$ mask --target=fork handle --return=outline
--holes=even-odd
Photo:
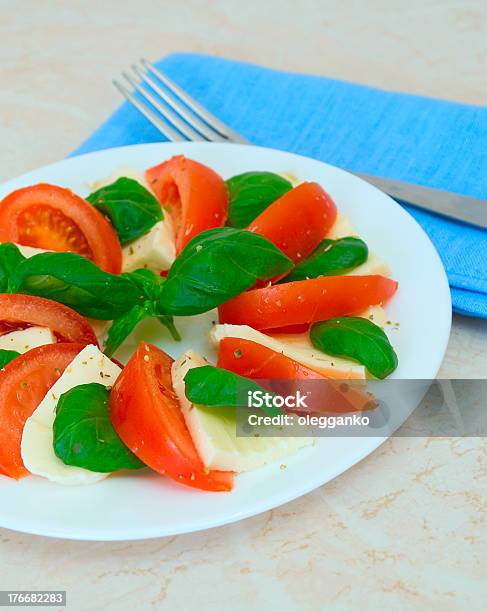
[[[357,173],[353,173],[370,183],[402,203],[412,205],[458,221],[465,222],[487,230],[487,201],[457,194],[442,190],[417,185],[400,181]]]

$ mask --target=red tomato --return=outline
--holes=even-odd
[[[5,333],[14,329],[23,328],[35,325],[51,329],[61,341],[79,343],[84,345],[91,344],[99,345],[95,333],[86,319],[70,308],[66,306],[45,298],[20,294],[0,294],[0,330]]]
[[[162,206],[170,212],[174,224],[176,235],[176,249],[178,254],[190,240],[203,231],[224,225],[228,214],[228,193],[225,183],[221,177],[211,169],[197,162],[180,155],[174,157],[167,161],[146,171],[146,177],[148,182]]]
[[[61,252],[69,251],[82,255],[96,263],[103,270],[116,274],[121,273],[122,259],[121,246],[115,231],[106,218],[93,206],[67,189],[47,184],[40,184],[24,188],[15,191],[5,198],[0,205],[0,242],[13,242],[23,245]]]
[[[385,303],[395,292],[399,283],[380,275],[368,276],[340,276],[324,277],[275,285],[246,292],[227,302],[219,307],[220,323],[248,325],[258,330],[264,330],[330,319],[337,316],[350,315],[361,312],[370,306]]]
[[[335,221],[337,212],[334,202],[318,183],[306,182],[299,185],[274,202],[266,209],[249,225],[248,230],[263,236],[272,242],[297,264],[309,256],[324,237]]]
[[[23,429],[26,421],[33,413],[54,383],[58,380],[68,365],[82,349],[84,345],[72,343],[58,343],[35,348],[18,357],[6,365],[0,372],[0,471],[13,478],[20,479],[28,474],[21,457],[21,442]]]
[[[187,427],[176,395],[172,388],[171,368],[173,361],[168,355],[156,347],[142,342],[118,378],[110,395],[110,412],[113,425],[121,439],[143,462],[156,471],[191,487],[212,491],[227,491],[233,488],[233,473],[229,472],[206,470],[197,452]]]
[[[278,352],[252,341],[238,338],[225,338],[220,341],[217,366],[226,369],[248,378],[257,379],[281,379],[285,380],[302,379],[312,380],[317,379],[326,379],[317,372]]]
[[[327,413],[334,414],[369,410],[377,406],[371,395],[367,393],[366,383],[362,381],[355,381],[345,384],[336,380],[330,380],[317,372],[283,354],[252,341],[236,338],[225,338],[220,341],[218,357],[218,366],[236,373],[242,376],[256,380],[262,383],[269,381],[295,381],[292,383],[278,384],[275,390],[282,395],[294,394],[299,390],[307,399],[307,409],[303,412]],[[272,385],[265,384],[264,386],[272,389]]]

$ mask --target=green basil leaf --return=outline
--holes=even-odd
[[[117,234],[122,245],[126,244],[147,233],[155,224],[163,219],[163,212],[161,206],[153,194],[135,180],[125,177],[121,177],[111,184],[101,188],[89,195],[86,199],[92,204],[103,214],[109,218]]]
[[[267,391],[253,381],[230,371],[209,365],[189,369],[184,378],[186,396],[191,403],[212,407],[248,407],[248,394],[257,391],[273,394]],[[262,409],[268,416],[275,416],[283,413],[276,407],[263,405]]]
[[[73,253],[42,253],[27,259],[19,265],[12,274],[9,291],[48,298],[66,305],[86,316],[104,320],[112,320],[122,315],[144,299],[139,289],[129,278],[104,272],[88,259]]]
[[[91,383],[75,387],[61,395],[57,404],[56,415],[53,426],[54,442],[54,451],[56,455],[64,464],[74,466],[101,473],[108,473],[123,469],[138,469],[144,467],[143,463],[125,446],[114,429],[110,419],[108,404],[109,398],[109,392],[103,384]]]
[[[181,337],[174,324],[173,317],[161,311],[159,305],[159,299],[161,295],[162,288],[166,280],[165,278],[148,269],[141,268],[134,271],[122,274],[122,276],[133,282],[138,288],[145,299],[142,304],[137,304],[129,311],[113,322],[108,332],[107,344],[104,352],[109,356],[113,355],[116,350],[142,320],[149,317],[156,317],[162,325],[166,327],[174,340],[180,341]]]
[[[157,274],[151,270],[143,268],[130,272],[122,273],[121,276],[128,279],[135,284],[147,300],[158,300],[160,296],[163,285],[166,279]]]
[[[226,183],[229,194],[229,212],[227,225],[238,228],[245,228],[271,204],[293,188],[289,181],[278,175],[271,172],[247,172],[228,179]]]
[[[152,315],[155,316],[163,326],[167,328],[167,329],[171,335],[173,340],[177,341],[181,341],[181,336],[174,323],[174,318],[170,315],[157,314],[158,305],[154,305],[156,314]]]
[[[15,244],[11,243],[0,243],[0,293],[4,293],[9,292],[9,281],[14,270],[26,259]]]
[[[126,313],[120,317],[114,320],[108,331],[107,340],[104,351],[106,355],[111,357],[124,341],[141,321],[149,317],[156,317],[162,325],[166,327],[174,340],[180,341],[181,337],[174,324],[173,317],[169,315],[165,315],[158,312],[158,306],[157,302],[147,300],[141,304],[136,304]]]
[[[203,232],[191,240],[176,259],[171,268],[162,289],[159,304],[162,312],[174,315],[194,315],[209,311],[253,286],[257,280],[267,280],[284,273],[292,267],[292,261],[266,238],[245,230],[230,228],[217,228]]]
[[[4,368],[8,363],[16,358],[21,354],[16,351],[8,350],[4,349],[0,349],[0,369]]]
[[[369,320],[361,317],[341,317],[313,324],[310,330],[311,343],[317,348],[333,356],[348,358],[355,360],[364,365],[373,376],[382,379],[391,374],[396,368],[398,364],[397,356],[384,331]]]
[[[120,317],[114,320],[109,329],[107,335],[107,339],[104,352],[107,356],[111,357],[124,341],[141,321],[147,317],[152,315],[148,314],[145,305],[136,304],[126,313]]]
[[[287,282],[303,280],[323,276],[332,276],[344,274],[352,270],[366,261],[368,256],[368,248],[365,242],[358,238],[352,237],[346,237],[335,240],[324,239],[307,259],[298,265],[283,279],[279,282]]]

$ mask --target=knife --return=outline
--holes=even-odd
[[[395,180],[358,173],[353,173],[357,176],[377,187],[402,204],[412,205],[455,220],[471,224],[487,230],[487,201],[457,194],[446,191]]]

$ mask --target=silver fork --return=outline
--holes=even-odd
[[[249,144],[251,143],[212,114],[167,76],[146,60],[142,59],[139,64],[131,66],[132,73],[126,72],[122,73],[127,85],[117,80],[112,81],[126,99],[131,103],[170,141],[199,141]],[[487,201],[440,190],[386,178],[354,173],[361,178],[377,187],[400,202],[408,204],[460,221],[472,224],[487,229]]]

